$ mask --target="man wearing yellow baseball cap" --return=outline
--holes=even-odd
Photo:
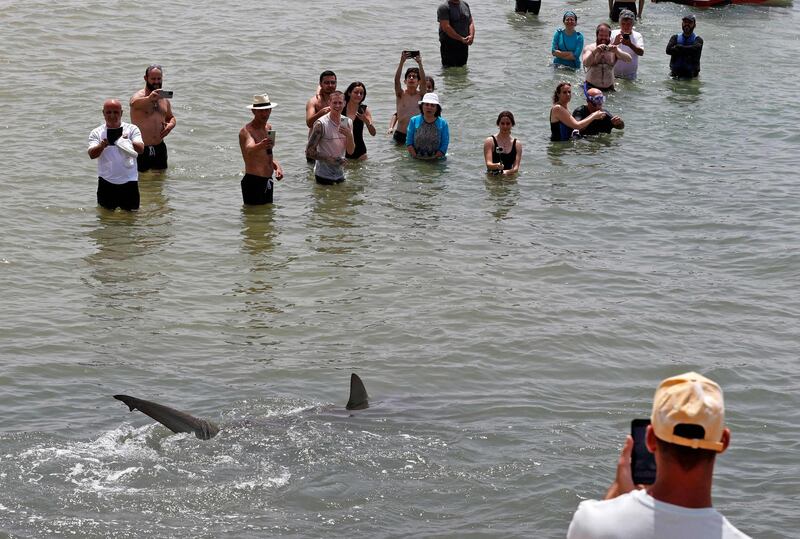
[[[647,428],[645,442],[648,450],[656,457],[656,481],[647,487],[634,485],[630,466],[633,443],[631,436],[627,436],[617,467],[616,477],[603,501],[587,500],[580,504],[569,527],[568,539],[600,538],[637,539],[662,538],[699,539],[703,538],[728,539],[749,537],[730,524],[724,516],[712,507],[711,494],[714,464],[717,454],[725,451],[730,441],[730,430],[725,426],[723,392],[718,384],[694,371],[662,380],[654,396],[651,423]]]

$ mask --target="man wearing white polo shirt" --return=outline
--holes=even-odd
[[[633,12],[629,10],[623,10],[620,14],[620,28],[612,32],[611,37],[611,42],[616,45],[622,50],[631,56],[631,61],[618,60],[614,67],[614,74],[616,78],[635,79],[637,75],[638,65],[638,58],[644,55],[644,41],[642,35],[637,31],[633,27],[635,16]]]

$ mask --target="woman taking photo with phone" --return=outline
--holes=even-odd
[[[353,123],[353,133],[355,144],[354,152],[346,154],[346,159],[357,160],[363,160],[367,158],[367,151],[363,136],[363,128],[366,126],[371,136],[375,136],[376,132],[370,111],[364,103],[366,95],[366,90],[365,85],[361,82],[357,81],[350,84],[344,94],[345,100],[345,104],[344,115],[351,119]]]
[[[582,120],[577,122],[569,111],[568,106],[571,99],[571,84],[567,82],[560,82],[556,88],[553,97],[553,104],[550,111],[550,115],[551,141],[568,141],[576,135],[575,131],[579,131],[585,128],[595,120],[603,118],[607,113],[602,110],[597,110]]]
[[[509,175],[516,174],[519,170],[522,153],[522,143],[515,138],[512,139],[511,132],[512,128],[515,124],[514,115],[509,111],[502,111],[497,118],[496,124],[499,128],[498,133],[487,138],[484,143],[484,155],[488,175]]]
[[[409,120],[406,141],[407,148],[412,157],[419,159],[440,159],[445,157],[449,143],[449,127],[447,123],[441,116],[442,109],[437,93],[426,93],[419,104],[421,114],[414,116]]]

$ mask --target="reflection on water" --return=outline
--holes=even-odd
[[[274,215],[275,210],[273,204],[255,205],[243,205],[241,210],[242,222],[243,247],[244,251],[252,255],[268,254],[272,252],[275,246],[277,234],[273,225]]]
[[[485,176],[484,184],[489,195],[489,199],[494,205],[494,209],[491,213],[496,220],[499,221],[508,218],[510,210],[515,207],[519,201],[520,193],[516,175],[510,177],[506,176],[488,175]]]
[[[667,96],[667,100],[675,104],[682,105],[697,103],[702,95],[702,82],[699,78],[687,79],[680,79],[670,78],[665,80],[665,87],[671,91]]]
[[[346,254],[351,252],[353,243],[360,240],[357,232],[351,229],[356,227],[355,219],[363,202],[361,195],[364,190],[365,181],[359,172],[362,164],[358,163],[346,170],[346,178],[343,183],[332,185],[322,185],[313,180],[313,174],[308,177],[313,182],[312,193],[313,197],[312,212],[308,225],[310,231],[309,240],[315,244],[315,248],[319,253],[338,254]]]

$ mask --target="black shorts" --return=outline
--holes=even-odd
[[[317,175],[315,175],[316,182],[322,185],[332,185],[342,183],[344,180],[344,178],[334,179],[330,179],[321,177]]]
[[[405,145],[406,143],[407,134],[395,130],[393,135],[393,139],[397,144],[401,145]]]
[[[616,92],[615,87],[612,83],[612,86],[606,88],[602,88],[595,85],[594,85],[588,81],[585,81],[586,90],[591,89],[598,89],[604,92]]]
[[[109,210],[114,210],[118,207],[124,210],[130,211],[137,210],[140,205],[140,196],[138,186],[138,181],[130,181],[123,184],[114,184],[98,176],[97,204]]]
[[[271,204],[273,201],[273,184],[272,177],[268,178],[250,174],[245,174],[241,181],[241,186],[243,201],[245,205],[256,205]]]
[[[142,154],[138,155],[137,160],[137,168],[139,172],[145,172],[149,170],[165,170],[167,167],[167,148],[163,140],[160,144],[153,146],[145,146]]]
[[[635,2],[615,2],[612,7],[610,14],[610,17],[613,22],[619,22],[620,12],[623,10],[627,9],[634,13],[634,17],[638,17],[637,13],[636,4]]]
[[[445,38],[440,41],[440,51],[443,67],[456,67],[463,66],[467,63],[469,51],[469,46],[461,42],[449,38]]]
[[[516,0],[516,4],[515,11],[523,13],[532,13],[538,15],[540,10],[541,4],[541,0]]]

